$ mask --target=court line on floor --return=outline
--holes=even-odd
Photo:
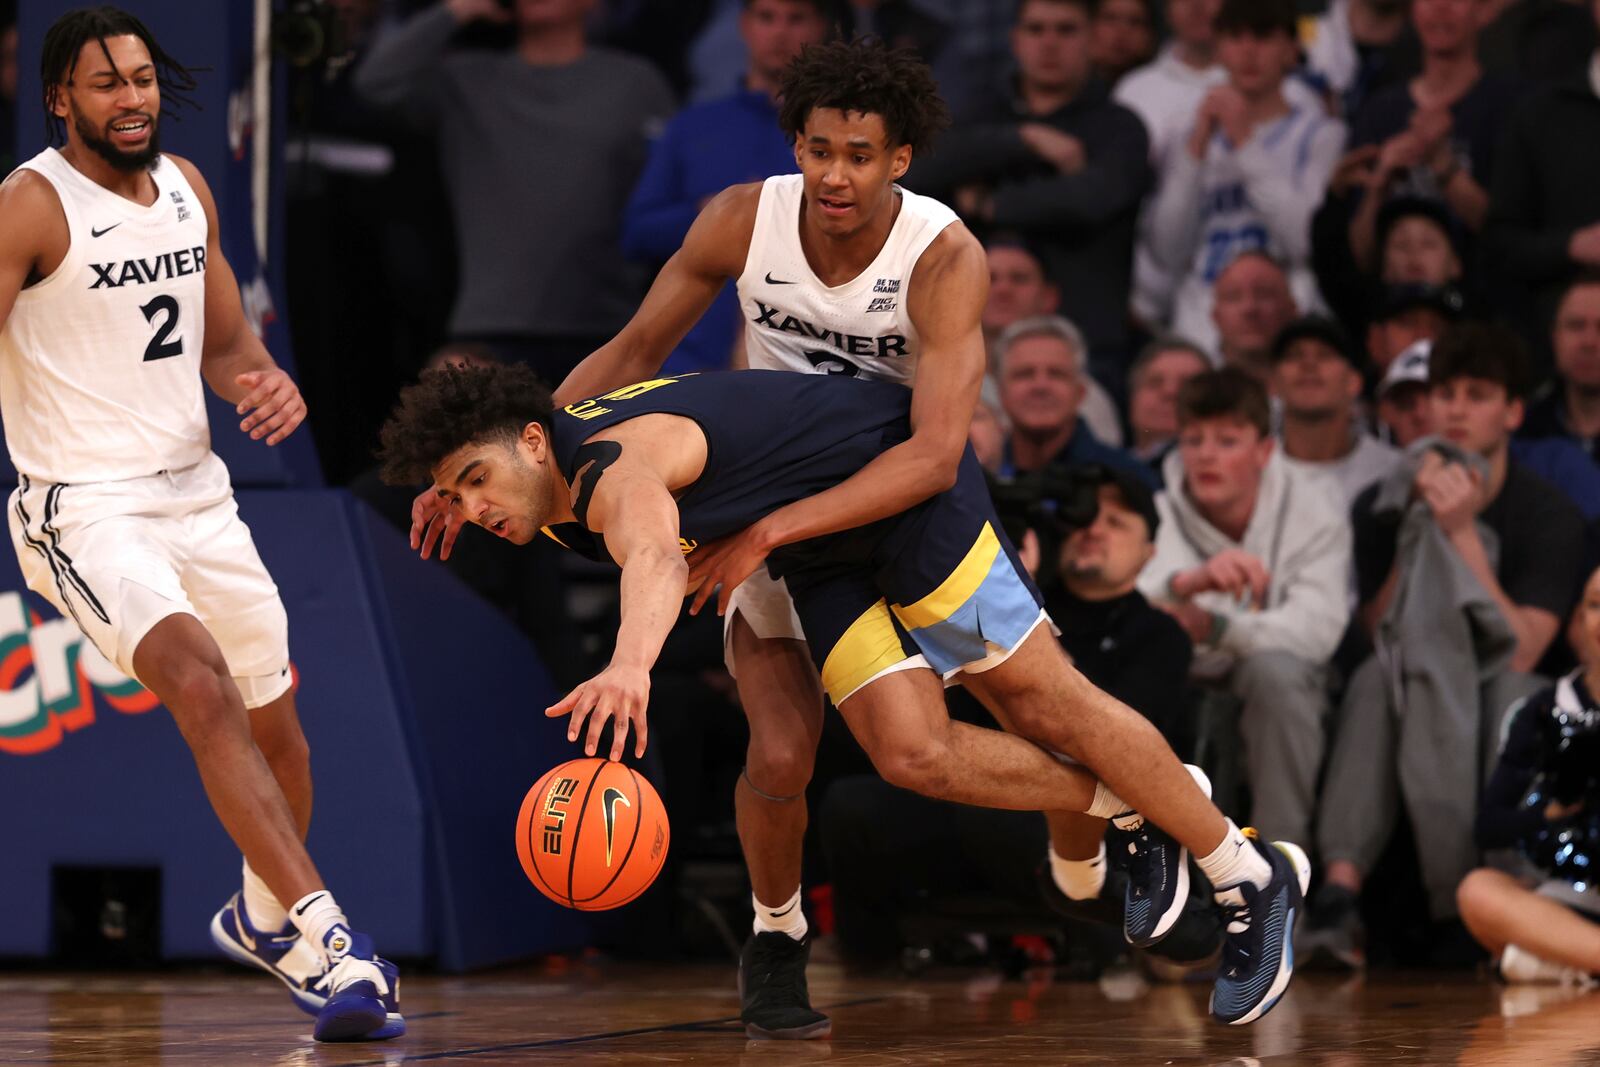
[[[402,1056],[397,1060],[392,1056],[347,1064],[342,1067],[391,1067],[396,1063],[424,1062],[485,1055],[503,1052],[558,1047],[611,1040],[658,1033],[707,1031],[711,1028],[739,1022],[740,1016],[727,1017],[559,1038],[439,1051]],[[872,996],[819,1006],[821,1010],[835,1010],[885,1001],[893,998],[887,996]],[[743,1031],[729,1030],[736,1034]]]

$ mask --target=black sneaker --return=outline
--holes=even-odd
[[[1324,883],[1310,900],[1305,921],[1297,935],[1298,947],[1306,967],[1358,970],[1365,968],[1365,932],[1359,909],[1359,895],[1355,892],[1338,884]]]
[[[1150,948],[1167,936],[1185,910],[1190,892],[1188,853],[1177,841],[1136,812],[1128,811],[1113,818],[1107,833],[1107,851],[1109,862],[1127,872],[1127,886],[1123,922],[1126,942],[1141,948]],[[1208,799],[1211,794],[1211,783],[1203,771],[1196,765],[1184,765]]]
[[[748,1037],[759,1039],[799,1040],[826,1038],[831,1032],[831,1019],[811,1008],[805,974],[809,953],[809,942],[796,940],[781,932],[755,933],[746,943],[741,953],[738,981],[742,1017]]]
[[[1121,871],[1108,867],[1100,892],[1096,897],[1082,900],[1069,897],[1062,891],[1053,878],[1048,859],[1035,870],[1040,892],[1047,905],[1058,914],[1071,920],[1116,928],[1120,928],[1123,921],[1124,898],[1126,890],[1126,877]]]
[[[1145,950],[1150,954],[1184,966],[1193,967],[1212,959],[1221,949],[1223,941],[1223,926],[1221,913],[1212,901],[1191,896],[1184,909],[1163,938]]]

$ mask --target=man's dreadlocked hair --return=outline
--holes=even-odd
[[[462,367],[446,366],[424,372],[417,383],[403,389],[396,407],[380,432],[381,477],[391,485],[413,485],[429,479],[438,462],[465,445],[494,440],[515,441],[529,423],[537,422],[549,430],[553,411],[551,392],[525,364],[499,364],[487,366]]]
[[[190,94],[198,87],[193,73],[163,50],[146,27],[137,17],[111,6],[77,9],[60,17],[46,32],[42,48],[41,71],[46,128],[52,145],[65,142],[65,123],[53,113],[53,108],[60,85],[72,81],[82,47],[91,40],[97,41],[109,63],[111,58],[105,39],[120,36],[135,36],[145,44],[154,65],[163,103],[162,114],[170,114],[168,102],[199,108]]]
[[[891,49],[873,38],[849,42],[839,41],[806,46],[784,72],[781,88],[780,127],[795,141],[802,135],[807,118],[814,109],[827,108],[850,112],[878,114],[883,121],[891,146],[910,145],[915,153],[925,150],[939,131],[948,126],[951,118],[929,67],[909,49]]]

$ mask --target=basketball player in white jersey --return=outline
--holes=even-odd
[[[273,446],[296,430],[307,410],[296,387],[247,326],[235,278],[220,251],[214,197],[193,164],[158,151],[162,90],[177,99],[195,83],[133,16],[104,6],[66,14],[46,32],[42,61],[44,99],[52,129],[65,131],[65,146],[45,149],[0,185],[0,401],[8,448],[21,483],[8,502],[9,527],[25,579],[124,672],[140,681],[170,710],[192,752],[212,807],[245,857],[244,886],[212,921],[212,937],[227,954],[284,980],[298,1006],[315,1016],[318,1040],[378,1039],[403,1034],[394,966],[376,957],[368,938],[353,933],[303,847],[311,805],[310,759],[294,708],[284,608],[235,506],[227,469],[211,449],[201,378],[243,416],[239,429]]]

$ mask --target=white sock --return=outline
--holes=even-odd
[[[1051,848],[1048,853],[1048,857],[1054,882],[1064,895],[1073,900],[1089,900],[1097,897],[1104,885],[1106,872],[1106,847],[1102,839],[1095,857],[1085,860],[1071,860],[1062,858]]]
[[[1195,857],[1199,867],[1219,892],[1248,881],[1260,889],[1268,885],[1272,877],[1271,865],[1230,819],[1225,837],[1215,850],[1205,857]]]
[[[1102,782],[1097,782],[1094,797],[1085,814],[1098,818],[1109,819],[1128,811],[1128,806],[1119,798]]]
[[[787,902],[776,908],[768,907],[752,894],[755,915],[753,925],[753,933],[782,932],[797,941],[803,940],[808,930],[808,923],[801,905],[801,891],[798,886]]]
[[[250,924],[258,931],[266,933],[281,932],[287,923],[287,911],[246,860],[243,865],[243,901]]]
[[[298,900],[289,910],[289,918],[300,931],[306,942],[317,952],[325,957],[329,955],[328,936],[335,926],[343,926],[347,932],[349,928],[348,921],[331,893],[326,890],[317,890]]]

